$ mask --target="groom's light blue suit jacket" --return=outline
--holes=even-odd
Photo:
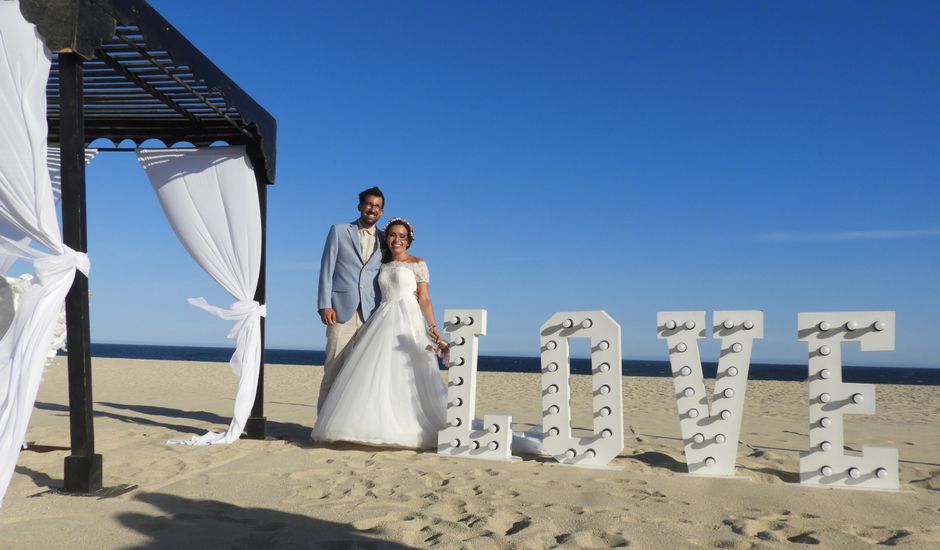
[[[366,261],[362,260],[357,221],[346,224],[337,224],[332,226],[327,237],[322,257],[318,291],[318,309],[331,308],[336,310],[337,322],[345,322],[352,318],[361,303],[364,320],[368,319],[376,309],[380,296],[378,284],[378,275],[381,265],[381,244],[383,237],[381,230],[376,230],[377,241],[373,253]]]

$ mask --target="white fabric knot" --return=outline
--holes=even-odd
[[[226,337],[236,340],[236,351],[230,362],[233,372],[240,376],[244,367],[245,346],[249,340],[249,334],[259,326],[260,318],[266,317],[266,306],[254,300],[243,300],[235,302],[227,309],[209,305],[203,297],[187,299],[190,304],[206,311],[212,315],[224,320],[236,321],[234,325]]]
[[[86,253],[77,251],[63,244],[61,253],[56,255],[50,255],[38,258],[34,262],[34,267],[38,281],[44,284],[48,281],[50,276],[61,274],[71,270],[76,269],[87,276],[90,270],[90,262]]]
[[[237,335],[245,329],[249,323],[261,317],[266,317],[266,306],[254,300],[243,300],[235,302],[227,309],[208,304],[204,298],[191,298],[186,300],[192,305],[206,311],[214,316],[224,320],[236,321],[236,323],[227,336],[228,338],[233,339],[237,338]]]

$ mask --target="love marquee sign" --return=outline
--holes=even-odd
[[[557,312],[540,327],[543,450],[561,464],[604,469],[624,448],[620,325],[604,311]],[[800,453],[800,483],[829,487],[890,490],[899,488],[897,448],[865,445],[860,453],[847,454],[844,450],[843,416],[847,414],[875,414],[875,385],[842,383],[841,343],[857,341],[862,351],[893,351],[895,336],[895,312],[825,312],[798,314],[798,339],[808,344],[809,449]],[[664,340],[668,349],[686,461],[690,475],[733,477],[753,342],[763,337],[763,315],[762,311],[714,311],[711,334],[722,343],[712,398],[706,394],[698,341],[706,337],[706,313],[702,311],[659,312],[657,316],[658,338]],[[439,432],[438,451],[440,455],[497,460],[511,460],[511,415],[484,415],[482,430],[473,426],[479,337],[486,335],[486,309],[453,309],[445,311],[445,329],[451,337],[447,412],[448,426]],[[573,438],[571,430],[569,338],[590,339],[592,374],[593,436]]]

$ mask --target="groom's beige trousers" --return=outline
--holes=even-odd
[[[326,327],[326,333],[327,341],[325,353],[326,354],[323,377],[321,382],[317,406],[318,414],[321,409],[332,386],[341,368],[341,362],[337,360],[340,355],[364,323],[361,307],[356,312],[348,321],[342,323],[338,322]]]

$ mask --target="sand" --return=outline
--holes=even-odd
[[[877,416],[848,416],[845,443],[855,450],[867,443],[897,446],[903,493],[806,488],[798,485],[798,452],[807,448],[806,386],[802,383],[753,381],[748,386],[737,471],[749,481],[684,476],[685,469],[670,378],[623,378],[626,448],[613,463],[622,472],[558,466],[543,458],[507,463],[439,457],[431,451],[381,449],[352,445],[316,445],[308,442],[321,368],[268,365],[265,391],[269,441],[241,440],[232,445],[197,448],[165,445],[166,439],[224,429],[229,422],[237,380],[225,364],[111,359],[94,360],[96,450],[104,456],[104,489],[91,497],[59,493],[69,442],[66,371],[61,359],[46,372],[28,433],[30,449],[22,452],[0,515],[0,548],[383,548],[416,547],[465,548],[771,548],[804,544],[824,548],[855,548],[877,544],[924,548],[940,548],[940,391],[930,386],[877,386]],[[535,374],[480,373],[478,380],[477,413],[512,413],[516,430],[540,424],[539,379]],[[589,428],[588,377],[574,376],[577,427]]]

